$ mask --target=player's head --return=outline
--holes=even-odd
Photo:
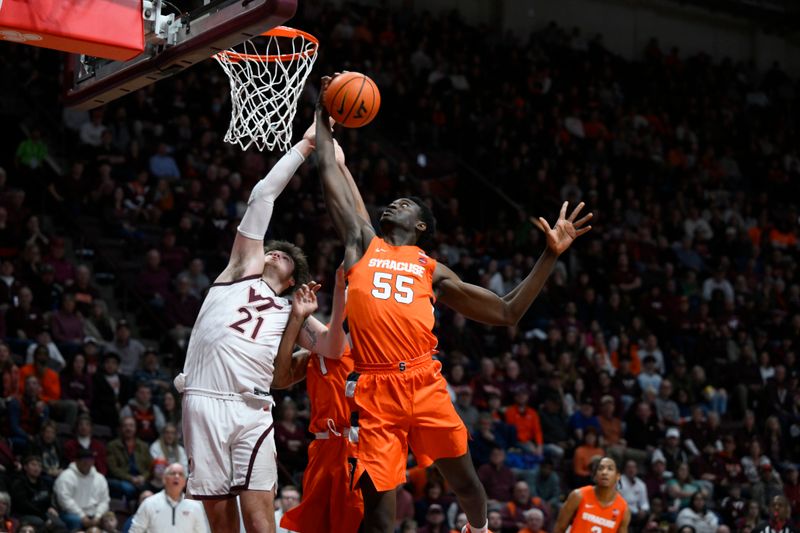
[[[310,280],[309,268],[307,258],[301,249],[295,245],[286,241],[269,241],[264,245],[265,258],[263,273],[274,272],[281,284],[280,288],[274,288],[282,296],[291,292],[296,288],[306,283]]]
[[[421,198],[413,196],[396,199],[390,203],[380,217],[381,230],[385,232],[394,226],[410,231],[416,231],[416,244],[423,245],[432,238],[436,230],[436,220],[431,210]]]
[[[596,485],[602,488],[614,488],[620,480],[621,474],[615,460],[607,456],[604,456],[595,463],[593,470],[593,478]]]

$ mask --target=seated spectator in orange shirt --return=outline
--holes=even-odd
[[[520,445],[527,451],[535,455],[542,456],[543,438],[539,415],[534,408],[528,405],[529,395],[528,388],[521,386],[514,389],[514,398],[515,404],[508,407],[505,413],[506,423],[515,426],[517,431],[517,438]]]
[[[518,533],[545,533],[544,527],[544,514],[540,509],[533,508],[523,513],[525,520],[525,527],[519,530]]]
[[[596,428],[589,426],[584,430],[584,443],[575,450],[573,461],[573,470],[575,477],[575,485],[582,485],[591,483],[591,470],[590,466],[593,458],[598,456],[602,457],[604,454],[604,450],[598,446],[598,437]]]
[[[62,400],[60,378],[56,372],[48,367],[50,357],[48,348],[44,345],[38,345],[34,351],[33,358],[33,363],[25,365],[20,369],[19,393],[23,394],[26,377],[35,376],[41,385],[41,399],[48,404],[51,410],[51,415],[54,419],[71,425],[75,424],[78,411],[78,404],[73,400]]]
[[[501,508],[502,526],[502,531],[512,531],[521,529],[526,527],[524,513],[529,510],[535,508],[540,510],[544,513],[546,509],[546,505],[539,497],[531,497],[531,493],[528,484],[524,481],[518,481],[514,486],[511,501]]]

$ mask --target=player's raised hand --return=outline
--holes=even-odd
[[[545,233],[548,247],[553,253],[559,255],[566,251],[575,239],[591,230],[591,226],[584,226],[594,215],[590,213],[578,220],[575,220],[585,205],[582,201],[567,218],[566,213],[569,202],[564,202],[561,209],[558,220],[555,225],[551,228],[547,221],[542,217],[538,217],[538,222],[541,228]]]
[[[318,304],[316,294],[321,285],[311,280],[309,283],[302,285],[294,291],[292,302],[292,314],[305,319],[317,310]]]

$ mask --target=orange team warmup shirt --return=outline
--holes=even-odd
[[[576,512],[571,525],[571,533],[615,533],[622,523],[628,505],[617,491],[614,501],[606,506],[602,506],[598,500],[593,486],[586,486],[578,489],[582,496],[581,502]]]
[[[25,381],[29,376],[35,376],[40,379],[41,391],[40,398],[46,402],[59,400],[61,396],[61,388],[59,376],[53,369],[46,368],[42,376],[38,376],[35,365],[32,363],[22,367],[19,372],[19,392],[20,396],[24,395]]]
[[[347,460],[350,446],[346,429],[349,423],[351,409],[345,394],[345,380],[354,367],[349,348],[339,360],[326,359],[317,354],[311,354],[307,364],[306,383],[311,409],[309,431],[328,438],[316,438],[309,447],[309,461],[303,477],[303,497],[301,503],[283,516],[280,526],[284,529],[301,533],[324,531],[335,533],[352,533],[357,531],[363,515],[363,501],[360,490],[350,488],[350,474]]]
[[[513,425],[517,428],[517,437],[520,442],[533,442],[538,445],[542,445],[543,441],[543,437],[538,413],[532,407],[526,407],[524,412],[516,405],[512,405],[505,411],[506,423]]]
[[[374,237],[364,255],[347,273],[348,289],[346,308],[356,363],[383,363],[404,361],[435,352],[437,340],[432,331],[435,322],[433,310],[434,297],[432,283],[436,262],[416,246],[392,246],[379,237]]]

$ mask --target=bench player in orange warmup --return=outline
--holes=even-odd
[[[615,461],[608,457],[602,457],[595,466],[594,477],[595,486],[587,486],[574,490],[560,511],[552,533],[565,533],[569,526],[571,533],[627,533],[631,516],[627,504],[616,488],[620,480],[621,475]]]
[[[301,504],[285,513],[280,524],[280,528],[301,533],[313,533],[325,531],[331,533],[356,533],[363,518],[363,499],[357,485],[352,483],[349,470],[351,401],[345,395],[346,378],[355,369],[349,346],[339,360],[327,359],[303,349],[292,355],[296,339],[285,334],[281,342],[276,360],[273,388],[285,388],[305,378],[311,409],[309,429],[316,436],[308,450],[309,459],[303,478],[303,496]],[[340,309],[345,305],[345,289],[344,268],[337,268],[332,307]],[[336,160],[354,191],[355,184],[344,162],[344,154],[336,144]],[[370,219],[362,202],[357,207],[359,215],[365,220]],[[328,324],[328,328],[343,328],[343,319]],[[344,318],[344,312],[336,312],[331,316]]]
[[[567,203],[563,205],[557,223],[551,228],[543,218],[538,219],[546,235],[547,247],[528,276],[504,298],[481,287],[463,282],[453,271],[427,255],[416,244],[421,238],[434,234],[435,220],[429,209],[418,198],[401,198],[392,202],[379,219],[383,238],[377,236],[372,226],[357,214],[358,192],[352,190],[335,159],[333,137],[327,126],[328,114],[321,102],[331,78],[324,77],[316,112],[319,167],[329,213],[345,248],[345,269],[348,283],[347,310],[356,372],[348,381],[348,391],[354,399],[359,426],[357,456],[353,464],[353,477],[361,487],[365,504],[364,533],[392,533],[395,525],[395,488],[405,481],[405,467],[409,443],[421,465],[435,464],[456,494],[469,520],[464,532],[483,533],[488,531],[486,496],[472,464],[467,445],[468,433],[450,400],[439,362],[432,359],[438,341],[431,331],[434,324],[433,302],[437,299],[470,319],[493,325],[513,325],[519,321],[539,293],[560,256],[577,237],[589,231],[591,214],[575,221],[584,205],[580,204],[567,218]]]

